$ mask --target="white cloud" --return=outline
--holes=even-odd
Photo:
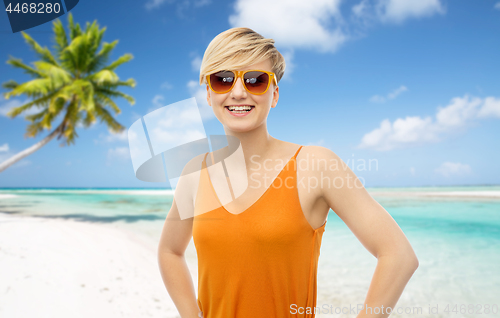
[[[411,0],[379,0],[376,6],[377,14],[381,22],[396,23],[400,23],[410,18],[415,18],[428,17],[437,14],[445,14],[446,10],[439,0],[417,0],[419,1]]]
[[[494,6],[494,8],[500,10],[500,2],[497,2]]]
[[[173,88],[173,87],[170,83],[166,82],[165,82],[161,84],[160,88],[165,90],[169,90]]]
[[[372,102],[377,103],[384,103],[386,100],[386,98],[382,96],[378,95],[375,95],[370,98],[371,103]]]
[[[281,80],[290,80],[292,79],[291,74],[292,76],[295,66],[294,62],[293,64],[294,53],[293,49],[291,49],[281,52],[285,60],[285,72]]]
[[[392,124],[389,119],[385,119],[381,122],[380,127],[364,135],[358,148],[368,148],[380,151],[383,151],[441,141],[447,135],[452,133],[459,128],[464,129],[476,120],[481,118],[496,117],[500,118],[500,98],[490,97],[483,99],[466,95],[462,97],[453,98],[448,106],[444,107],[438,107],[435,120],[430,116],[423,118],[419,116],[408,116],[405,118],[398,118]]]
[[[416,171],[414,167],[410,167],[410,173],[413,177],[414,176],[416,175]]]
[[[436,115],[437,122],[436,124],[444,129],[448,129],[448,127],[457,127],[462,126],[472,119],[476,117],[478,112],[478,108],[485,102],[480,98],[474,97],[473,96],[471,100],[467,94],[464,98],[459,97],[453,98],[451,102],[448,106],[444,107],[438,107],[438,111]]]
[[[479,110],[478,117],[496,117],[500,118],[500,99],[496,99],[492,97],[487,97],[484,102],[484,103],[483,107]]]
[[[165,3],[170,4],[176,1],[174,0],[149,0],[145,5],[146,9],[150,10],[159,7]]]
[[[387,97],[389,99],[394,99],[400,94],[408,90],[407,87],[403,86],[400,86],[399,88],[390,93],[389,94]]]
[[[361,2],[357,4],[352,7],[352,12],[355,16],[360,17],[364,16],[367,14],[368,6],[368,0],[362,0]]]
[[[126,146],[119,146],[121,147],[116,147],[108,149],[108,154],[107,152],[108,158],[109,159],[129,159],[130,157],[130,152],[128,147]]]
[[[150,109],[149,108],[148,113],[155,109],[160,108],[166,105],[162,104],[164,103],[164,96],[160,94],[156,94],[152,100],[152,104],[154,105],[154,109]]]
[[[12,108],[21,106],[29,102],[29,100],[24,100],[26,101],[22,102],[18,99],[7,100],[7,102],[3,97],[1,98],[0,99],[0,115],[8,118],[7,114]],[[38,107],[36,106],[31,107],[31,108],[17,116],[20,117],[30,115],[38,113],[42,109],[38,109]]]
[[[313,49],[323,52],[335,52],[349,37],[341,30],[342,18],[340,10],[340,0],[311,0],[307,1],[297,0],[277,0],[273,1],[263,0],[237,0],[234,5],[235,13],[229,17],[229,24],[233,27],[248,27],[268,38],[272,38],[281,46],[292,48],[304,48]],[[332,18],[338,25],[330,27]]]
[[[192,70],[198,73],[200,72],[202,62],[202,58],[197,55],[191,60],[191,64]]]
[[[0,152],[7,152],[9,151],[9,147],[8,143],[6,143],[0,146]]]
[[[430,142],[438,141],[438,136],[429,129],[432,125],[432,119],[428,117],[424,119],[417,116],[412,117],[408,116],[405,119],[399,118],[393,124],[387,118],[381,122],[380,127],[364,135],[358,148],[371,148],[380,151],[386,151],[409,144],[415,143]]]
[[[99,121],[99,120],[95,119],[97,120],[90,124],[90,126],[86,127],[85,127],[83,123],[79,122],[76,125],[77,128],[91,129],[95,127],[98,127]],[[58,118],[61,118],[63,113],[61,113]],[[59,122],[58,120],[54,120],[53,122]]]
[[[444,162],[437,168],[435,170],[436,173],[441,175],[445,177],[458,176],[462,176],[471,174],[472,170],[470,166],[469,165],[456,162]]]
[[[112,142],[119,141],[123,142],[124,141],[128,141],[128,134],[126,128],[123,132],[119,133],[114,133],[109,130],[108,129],[109,134],[104,137],[104,140],[107,142]]]
[[[403,92],[408,91],[408,88],[403,85],[401,86],[385,96],[375,95],[370,98],[370,101],[376,103],[383,103],[387,101],[388,100],[390,100],[394,99]]]
[[[325,144],[324,139],[319,140],[314,142],[310,142],[306,145],[324,146],[323,145]]]

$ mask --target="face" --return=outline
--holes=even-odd
[[[274,85],[274,79],[265,93],[261,95],[254,95],[245,90],[241,78],[237,78],[236,82],[232,90],[223,94],[214,93],[207,84],[207,102],[212,108],[217,119],[222,123],[226,130],[237,132],[245,132],[250,131],[266,123],[270,109],[276,107],[279,97],[279,87]],[[240,71],[251,70],[263,70],[272,72],[270,59],[239,69]],[[233,105],[247,105],[252,106],[252,109],[246,113],[240,114],[230,111],[228,106]]]

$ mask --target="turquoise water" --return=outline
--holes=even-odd
[[[399,188],[378,188],[368,189],[373,196],[394,218],[411,243],[419,259],[420,266],[406,287],[396,307],[422,307],[422,313],[402,314],[393,313],[390,317],[500,317],[500,311],[496,314],[476,313],[485,306],[500,306],[500,216],[500,198],[426,197],[377,196],[376,191],[412,192],[417,191],[500,191],[500,186],[473,187]],[[125,226],[148,234],[158,240],[163,223],[172,203],[172,192],[168,190],[132,189],[0,189],[0,212],[27,215],[36,215],[48,218],[63,218]],[[317,306],[326,304],[341,307],[363,303],[377,260],[368,252],[336,214],[330,211],[322,245],[318,274],[318,291]],[[326,313],[316,317],[354,317],[350,315]],[[428,308],[438,306],[438,313],[428,314]],[[449,312],[444,312],[448,304]],[[4,195],[16,195],[11,198]]]
[[[50,215],[70,218],[73,214],[81,214],[81,217],[98,220],[101,216],[104,220],[109,217],[121,217],[152,219],[164,219],[172,203],[171,191],[165,190],[113,189],[0,189],[0,194],[11,194],[16,196],[0,201],[0,211],[5,211],[13,213],[20,213],[34,215]]]
[[[487,306],[500,306],[500,199],[470,198],[450,198],[428,197],[424,198],[378,197],[372,191],[372,196],[387,210],[396,221],[412,245],[419,260],[419,267],[412,277],[396,306],[406,310],[408,308],[422,308],[422,313],[400,314],[393,313],[390,317],[500,317],[500,312],[485,314],[483,309]],[[318,278],[318,304],[334,304],[340,307],[363,303],[377,260],[361,244],[339,217],[330,212],[321,252]],[[437,314],[429,314],[429,307],[438,307]],[[331,314],[317,316],[319,317],[351,317]],[[465,191],[449,188],[441,191]],[[482,307],[484,313],[479,313]]]

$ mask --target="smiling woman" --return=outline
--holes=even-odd
[[[207,318],[302,317],[312,318],[316,316],[317,273],[322,237],[326,227],[328,213],[331,209],[340,217],[378,262],[365,302],[367,308],[385,308],[394,306],[418,264],[414,251],[402,231],[387,211],[370,196],[352,170],[332,150],[318,146],[305,146],[276,139],[268,133],[267,119],[272,108],[277,107],[279,96],[279,83],[285,71],[285,61],[274,45],[274,39],[267,39],[248,28],[232,28],[216,36],[206,50],[200,70],[200,84],[206,84],[207,101],[228,136],[237,137],[244,154],[242,166],[246,168],[246,180],[230,179],[218,170],[214,158],[220,157],[220,151],[205,153],[202,157],[198,184],[180,180],[175,191],[190,194],[189,204],[182,203],[183,213],[195,216],[181,220],[178,205],[175,199],[165,221],[158,249],[159,266],[166,287],[181,316],[186,318],[203,317]],[[198,257],[198,298],[183,255],[192,237]],[[221,181],[233,184],[251,180],[243,193],[229,201],[224,199],[217,186]],[[373,317],[387,317],[390,313],[378,311]],[[328,163],[311,165],[311,161]],[[357,317],[369,316],[362,311]]]

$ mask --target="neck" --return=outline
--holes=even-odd
[[[230,130],[225,127],[224,128],[226,135],[234,136],[238,138],[241,143],[245,158],[245,162],[249,162],[250,158],[257,155],[259,157],[254,157],[254,161],[258,161],[265,160],[268,156],[269,152],[272,148],[277,146],[278,140],[271,136],[269,134],[267,130],[267,124],[265,123],[253,130],[244,132],[239,132]]]

